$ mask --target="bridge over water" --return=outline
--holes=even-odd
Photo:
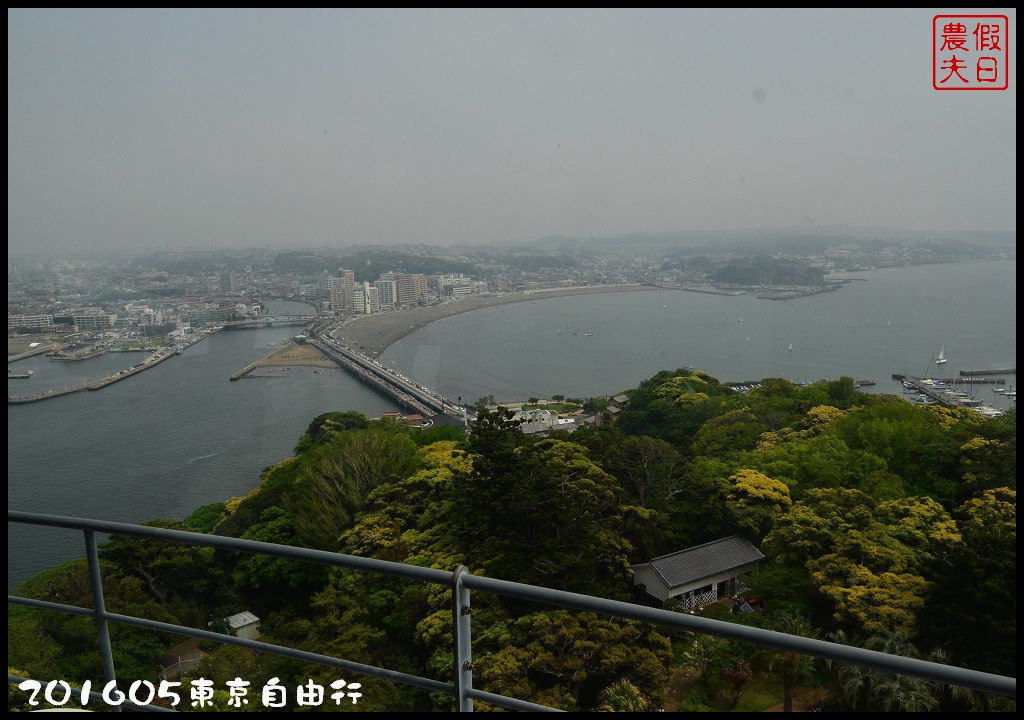
[[[458,414],[458,407],[416,384],[397,375],[393,372],[359,354],[345,348],[338,342],[329,337],[321,336],[310,340],[310,343],[361,379],[403,405],[426,417],[447,413]]]
[[[296,325],[306,326],[318,318],[314,315],[274,315],[254,319],[224,323],[223,328],[226,330],[260,328],[277,326]]]

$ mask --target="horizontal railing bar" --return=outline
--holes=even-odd
[[[166,623],[107,612],[107,618],[111,621],[149,629],[182,634],[201,639],[206,639],[225,644],[234,645],[258,651],[267,652],[295,659],[356,672],[433,691],[454,695],[455,691],[454,685],[417,676],[324,655],[233,636],[219,634],[214,632],[182,627]]]
[[[8,595],[8,603],[18,605],[47,610],[92,618],[96,618],[96,610],[89,608],[84,608],[77,606],[73,606],[17,596]]]
[[[1017,679],[834,643],[633,604],[480,576],[466,573],[461,580],[467,587],[509,597],[641,621],[675,629],[730,639],[845,663],[961,686],[1015,698]]]
[[[347,670],[454,696],[456,692],[454,685],[395,671],[346,660],[258,641],[146,619],[106,612],[104,616],[108,621],[134,626],[146,629],[182,635],[284,656],[294,659]],[[13,604],[90,617],[97,616],[94,610],[8,595],[8,602]]]
[[[451,584],[452,572],[376,559],[257,541],[239,539],[194,532],[87,519],[8,510],[8,521],[29,524],[134,536],[193,545],[206,546],[224,550],[268,555],[287,559],[321,564],[439,584]]]
[[[474,689],[467,689],[466,695],[475,700],[479,700],[510,709],[529,712],[564,712],[563,710],[512,698],[506,696],[498,695]]]
[[[965,687],[1016,698],[1016,679],[813,639],[580,594],[528,585],[465,573],[461,579],[465,587],[519,599],[635,620],[673,629],[709,635],[797,653]],[[141,537],[241,552],[256,553],[445,585],[452,584],[453,572],[329,552],[169,529],[8,510],[8,522],[14,522]],[[111,621],[231,644],[362,673],[449,694],[457,694],[454,685],[270,644],[107,612],[102,615]],[[537,710],[550,708],[477,690],[467,690],[468,696],[513,709]],[[94,617],[96,611],[30,599],[8,596],[11,603]]]
[[[156,705],[142,705],[133,702],[126,697],[120,705],[143,711],[152,712],[178,712],[175,710]],[[102,693],[90,690],[89,693],[89,699],[102,705],[107,706],[106,702],[103,698]],[[34,680],[34,678],[27,678],[10,674],[8,674],[9,685],[17,685],[27,680]],[[80,686],[76,688],[73,687],[72,697],[81,700]],[[69,702],[62,706],[54,706],[69,710],[78,709],[72,706],[72,702],[69,698]],[[44,689],[50,681],[43,681],[36,680]],[[49,705],[48,701],[43,700],[42,702]]]

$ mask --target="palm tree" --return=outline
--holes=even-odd
[[[961,707],[971,708],[974,701],[973,693],[969,690],[922,679],[856,666],[842,668],[840,674],[843,697],[851,708],[889,712],[919,712],[937,710],[943,700]],[[943,651],[935,649],[925,658],[907,636],[897,632],[885,632],[872,635],[863,644],[864,648],[889,654],[944,663],[949,659]],[[830,636],[833,641],[848,644],[844,634],[836,633]]]
[[[783,712],[792,712],[794,688],[799,677],[809,672],[810,659],[803,655],[792,651],[777,649],[768,649],[759,654],[767,657],[769,670],[782,679],[784,691]],[[806,637],[813,637],[815,633],[812,625],[805,617],[791,613],[779,613],[769,620],[765,627],[779,632]]]
[[[651,701],[633,684],[627,680],[623,679],[611,685],[601,692],[600,697],[601,702],[594,710],[601,712],[646,712],[651,710]]]

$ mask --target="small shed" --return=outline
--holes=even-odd
[[[236,637],[254,640],[259,640],[260,623],[260,619],[252,613],[248,611],[244,611],[228,617],[225,620],[230,629],[230,634]]]
[[[631,566],[634,585],[643,589],[648,594],[664,602],[671,598],[678,598],[684,610],[702,606],[713,602],[722,596],[734,596],[741,591],[740,577],[756,568],[764,558],[763,554],[750,542],[738,536],[730,536],[653,559],[649,562]]]

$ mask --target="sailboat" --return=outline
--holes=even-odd
[[[935,360],[935,364],[943,364],[947,362],[947,358],[945,357],[944,350],[944,344],[940,349],[937,359]]]
[[[788,349],[789,351],[793,351],[793,349],[794,349],[792,344],[789,344]]]

